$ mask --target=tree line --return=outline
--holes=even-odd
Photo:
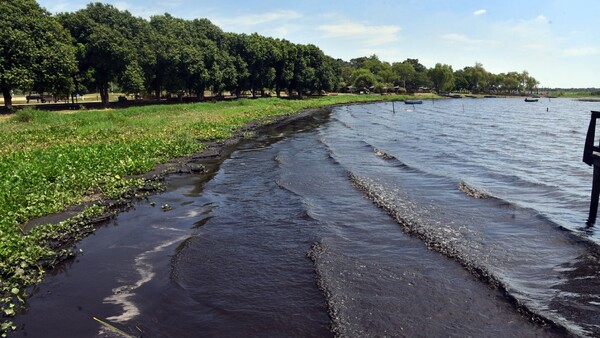
[[[205,91],[210,90],[217,96],[227,92],[237,96],[248,92],[254,97],[272,92],[279,97],[283,91],[292,97],[329,91],[415,91],[426,88],[438,91],[465,90],[472,92],[518,92],[535,88],[538,82],[526,72],[519,73],[493,74],[486,71],[481,64],[455,71],[449,65],[437,64],[429,70],[415,58],[395,63],[381,62],[376,55],[346,61],[328,56],[315,45],[296,44],[289,41],[253,34],[226,33],[206,19],[184,20],[168,14],[153,16],[147,21],[107,4],[91,3],[79,11],[52,15],[33,0],[7,0],[0,15],[0,84],[6,108],[12,109],[12,95],[14,91],[48,93],[58,97],[67,97],[75,93],[98,92],[103,103],[108,104],[110,88],[117,88],[122,93],[152,95],[159,98],[166,93],[180,97],[193,96],[202,99]]]

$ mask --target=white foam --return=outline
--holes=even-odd
[[[152,280],[156,274],[153,270],[152,264],[148,263],[147,260],[150,256],[164,250],[168,247],[183,240],[189,236],[185,235],[165,242],[147,251],[142,253],[135,258],[135,269],[139,275],[139,278],[133,284],[123,285],[113,289],[113,294],[105,298],[103,301],[106,304],[120,305],[123,309],[121,314],[109,317],[107,319],[113,322],[120,323],[126,322],[140,315],[139,309],[132,299],[135,295],[135,290]]]

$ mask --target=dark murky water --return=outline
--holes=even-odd
[[[207,176],[171,177],[168,192],[138,205],[135,210],[118,215],[116,221],[80,243],[84,253],[48,278],[30,300],[30,311],[15,318],[20,328],[15,336],[122,336],[117,329],[133,336],[157,337],[232,336],[288,337],[365,336],[555,336],[566,332],[530,322],[517,310],[558,323],[576,335],[600,335],[600,256],[597,251],[598,233],[585,227],[592,171],[580,161],[591,104],[561,99],[532,104],[509,99],[431,101],[415,107],[396,103],[394,114],[390,103],[339,107],[290,125],[258,140],[240,145],[207,182]],[[488,283],[500,285],[500,289],[491,288]]]

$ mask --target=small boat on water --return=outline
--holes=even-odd
[[[538,102],[538,99],[536,98],[525,98],[525,102]]]
[[[405,104],[421,104],[424,102],[421,100],[405,100],[405,102],[404,100]]]
[[[496,96],[494,95],[485,95],[484,98],[496,98]]]

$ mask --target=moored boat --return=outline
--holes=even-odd
[[[525,98],[525,102],[538,102],[538,99],[536,98]]]
[[[421,100],[405,100],[405,102],[404,100],[405,104],[421,104],[424,102]]]

